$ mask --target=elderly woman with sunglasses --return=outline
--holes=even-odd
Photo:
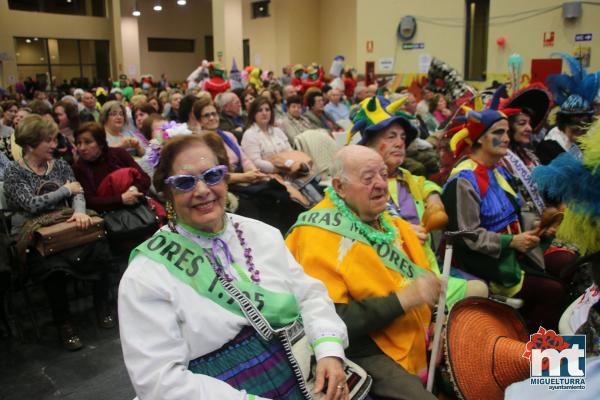
[[[170,223],[134,251],[119,288],[120,331],[125,363],[137,395],[145,399],[181,399],[185,398],[244,399],[268,398],[279,399],[302,399],[308,396],[303,383],[280,341],[263,339],[255,328],[260,329],[255,318],[247,318],[242,309],[254,308],[254,315],[261,314],[273,328],[283,328],[301,319],[317,360],[315,391],[325,393],[327,399],[348,399],[342,362],[347,341],[346,328],[337,315],[323,285],[305,274],[285,247],[282,237],[276,229],[258,221],[224,212],[227,190],[227,159],[216,154],[224,154],[222,141],[211,132],[200,135],[183,135],[170,139],[162,149],[160,162],[154,176],[155,187],[167,197]]]

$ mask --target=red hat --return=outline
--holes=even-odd
[[[489,108],[479,111],[474,110],[464,106],[465,112],[465,116],[455,118],[458,120],[464,120],[462,128],[453,135],[450,141],[450,146],[455,155],[461,154],[465,148],[474,144],[490,127],[501,119],[506,119],[508,116],[521,111],[519,109],[505,108],[499,111],[500,95],[504,90],[504,86],[499,86],[493,96]]]

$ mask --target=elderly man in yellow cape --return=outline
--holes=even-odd
[[[325,198],[311,210],[301,215],[287,237],[286,243],[291,252],[305,269],[306,273],[322,281],[326,286],[338,313],[347,325],[351,344],[346,355],[367,370],[374,380],[372,391],[374,395],[392,399],[434,399],[432,395],[425,391],[420,380],[426,375],[427,332],[431,319],[431,306],[437,301],[441,288],[440,279],[432,272],[427,258],[411,224],[386,212],[388,199],[387,168],[380,155],[368,147],[351,145],[344,148],[335,155],[332,167],[332,188],[327,188]]]
[[[432,247],[432,240],[429,231],[443,229],[448,219],[440,196],[442,189],[438,185],[422,176],[415,175],[406,169],[401,167],[406,159],[406,150],[417,137],[417,131],[412,122],[413,117],[400,109],[408,96],[391,103],[381,96],[374,96],[361,102],[359,109],[353,116],[354,125],[352,130],[360,132],[361,138],[358,144],[370,147],[381,155],[387,167],[389,198],[387,209],[392,216],[398,216],[411,224],[423,246],[425,254],[434,273],[439,273],[438,261]],[[452,276],[449,280],[446,296],[446,306],[451,307],[458,301],[469,296],[488,297],[487,285],[483,281],[476,279],[467,280]]]

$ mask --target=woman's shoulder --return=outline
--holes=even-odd
[[[138,252],[135,256],[130,259],[128,266],[123,275],[120,282],[120,295],[130,290],[122,289],[134,285],[137,289],[137,293],[144,288],[144,290],[158,293],[169,291],[169,286],[172,282],[168,270],[160,263],[143,254]]]
[[[5,180],[6,184],[10,184],[15,178],[21,178],[26,176],[29,172],[22,166],[21,166],[19,161],[13,161],[8,164],[5,173]]]
[[[68,162],[61,158],[54,158],[52,162],[54,163],[53,168],[60,170],[70,170],[72,169]]]
[[[256,124],[252,124],[245,129],[244,134],[250,132],[254,133],[258,131]]]
[[[119,160],[123,160],[128,161],[135,162],[135,161],[131,155],[127,150],[127,149],[119,147],[108,147],[107,151],[107,155],[110,157],[115,158]]]
[[[232,223],[237,224],[241,230],[248,233],[249,237],[253,237],[260,238],[266,242],[276,238],[283,240],[281,233],[278,229],[261,221],[254,219],[235,214],[231,214],[227,214]]]
[[[277,126],[273,126],[271,127],[273,131],[276,135],[281,135],[285,136],[285,134],[281,128]],[[286,137],[287,139],[287,136]]]

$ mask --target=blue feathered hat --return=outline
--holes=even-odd
[[[561,53],[554,53],[553,56],[557,55],[561,57],[565,60],[569,67],[571,75],[565,74],[554,74],[547,77],[546,84],[553,94],[554,100],[561,107],[559,113],[569,115],[593,115],[594,111],[592,105],[594,100],[597,95],[600,88],[600,71],[593,73],[588,73],[579,60],[572,56]]]

